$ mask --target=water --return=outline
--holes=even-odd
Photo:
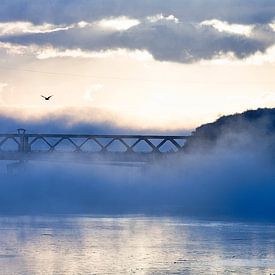
[[[22,217],[11,216],[0,218],[0,274],[157,274],[266,274],[275,273],[275,224],[255,224],[203,221],[181,218],[168,217],[118,216],[54,216]]]

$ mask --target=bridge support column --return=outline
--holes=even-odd
[[[24,129],[19,129],[17,130],[20,138],[20,141],[18,151],[22,153],[26,153],[31,151],[31,147],[28,141],[28,135],[26,135],[26,130]]]
[[[20,156],[17,162],[7,164],[6,169],[7,167],[7,174],[12,175],[21,173],[25,171],[26,167],[27,161],[25,157],[25,154],[31,151],[31,146],[29,143],[29,138],[27,134],[26,136],[26,130],[24,129],[17,129],[18,135],[19,136],[18,151],[20,154]]]

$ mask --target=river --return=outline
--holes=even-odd
[[[68,215],[66,216],[1,216],[0,221],[0,274],[123,274],[262,274],[275,274],[275,224],[209,221],[178,217],[154,217],[134,215],[118,216],[92,216]]]

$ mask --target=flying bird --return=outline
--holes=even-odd
[[[49,96],[45,96],[41,95],[41,97],[42,97],[46,100],[50,100],[50,98],[54,95]]]

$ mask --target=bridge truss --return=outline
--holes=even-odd
[[[146,163],[178,153],[182,151],[186,140],[189,136],[174,136],[152,135],[93,135],[85,134],[81,135],[77,134],[32,134],[28,133],[23,129],[18,129],[18,132],[13,134],[0,134],[0,160],[10,160],[27,161],[31,160],[68,161],[100,162],[117,164],[120,163]]]

